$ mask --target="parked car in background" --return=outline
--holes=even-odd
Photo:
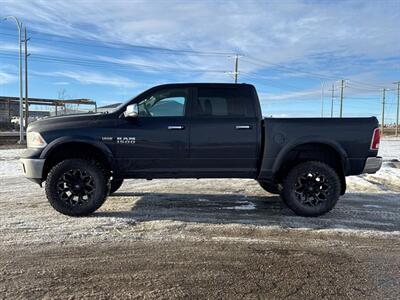
[[[18,116],[13,116],[10,121],[12,125],[16,128],[19,128],[20,124],[20,117]],[[32,117],[28,117],[28,124],[34,121],[41,119],[43,117],[33,116]],[[23,118],[23,124],[25,128],[25,118]]]

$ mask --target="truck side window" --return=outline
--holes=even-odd
[[[139,117],[167,117],[184,116],[186,104],[188,100],[189,94],[189,89],[185,88],[177,88],[173,89],[169,89],[158,91],[150,95],[141,101],[138,106],[139,110]]]
[[[254,117],[254,109],[252,103],[252,98],[251,94],[241,88],[225,88],[199,87],[198,90],[197,101],[195,101],[194,110],[194,115],[201,117]]]

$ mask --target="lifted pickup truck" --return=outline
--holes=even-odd
[[[345,176],[376,172],[381,168],[382,159],[377,156],[380,137],[377,118],[263,118],[255,87],[248,84],[197,84],[171,84],[156,86],[146,91],[109,113],[55,117],[34,122],[28,126],[27,133],[28,148],[21,159],[26,177],[40,184],[45,181],[46,195],[51,205],[58,211],[66,215],[77,216],[87,215],[98,209],[104,202],[109,194],[115,192],[126,178],[249,178],[257,180],[262,188],[270,193],[279,194],[288,207],[300,216],[319,216],[331,210],[346,189]]]

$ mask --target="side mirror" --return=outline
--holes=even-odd
[[[139,113],[138,106],[135,102],[135,104],[131,104],[127,106],[125,111],[124,113],[124,117],[129,117],[134,118],[138,116],[138,111]]]

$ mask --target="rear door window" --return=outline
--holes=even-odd
[[[197,96],[193,110],[194,116],[203,117],[219,117],[223,118],[230,117],[250,117],[254,116],[254,110],[251,95],[251,93],[242,88],[208,87],[198,87],[197,92]]]

